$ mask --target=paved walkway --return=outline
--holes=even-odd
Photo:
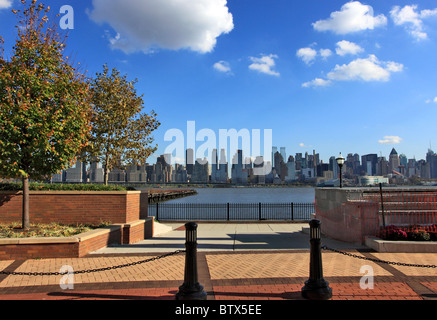
[[[174,300],[179,286],[184,282],[184,252],[148,262],[142,261],[184,248],[185,234],[183,223],[169,224],[171,231],[133,245],[105,248],[81,258],[67,259],[40,259],[20,261],[0,261],[0,270],[20,272],[59,272],[62,266],[69,266],[75,271],[115,266],[140,262],[131,266],[96,272],[75,274],[72,288],[65,275],[0,275],[0,300],[151,300]],[[204,287],[209,300],[302,300],[301,289],[309,275],[309,236],[301,230],[308,224],[216,224],[199,224],[198,235],[198,267],[199,281]],[[437,269],[400,266],[360,259],[329,251],[323,251],[324,278],[328,281],[333,293],[332,300],[437,300]],[[357,246],[323,238],[322,244],[363,257],[403,263],[437,265],[437,254],[406,254],[378,253],[362,246]],[[367,270],[373,272],[373,288],[365,288],[359,285],[370,286]]]

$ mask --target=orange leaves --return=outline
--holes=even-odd
[[[48,21],[47,15],[41,14],[42,10],[48,11],[44,5],[35,6],[36,0],[24,11],[16,11],[19,16],[18,37],[9,61],[0,60],[0,105],[0,134],[2,138],[0,145],[0,154],[5,155],[10,161],[0,163],[0,176],[15,176],[19,168],[23,168],[35,179],[43,177],[61,169],[81,151],[81,147],[86,144],[91,125],[90,120],[89,89],[84,75],[80,74],[66,62],[62,55],[63,41],[54,28],[44,30],[42,24]],[[23,5],[26,1],[22,0]]]

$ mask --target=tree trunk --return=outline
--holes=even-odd
[[[108,183],[108,177],[109,173],[107,169],[105,167],[104,172],[104,185],[107,185]]]
[[[29,179],[27,176],[23,176],[22,180],[23,184],[23,193],[22,222],[22,228],[26,230],[30,228],[29,217]]]
[[[109,168],[108,166],[109,162],[109,157],[108,153],[106,153],[104,167],[104,185],[107,185],[108,184]]]

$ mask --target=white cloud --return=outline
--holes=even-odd
[[[11,7],[12,5],[12,0],[0,0],[0,9],[6,9]]]
[[[219,36],[230,32],[234,27],[232,14],[228,11],[227,0],[195,0],[185,1],[163,0],[129,0],[128,6],[124,0],[93,0],[93,8],[88,14],[93,21],[101,24],[108,23],[114,30],[117,35],[110,43],[112,48],[120,49],[127,53],[138,51],[148,52],[156,48],[161,48],[173,50],[186,49],[202,53],[211,52],[214,48]]]
[[[323,87],[327,86],[331,84],[331,82],[332,81],[319,78],[317,78],[313,80],[312,81],[303,83],[302,86],[303,87]]]
[[[215,70],[225,73],[231,73],[231,68],[228,62],[224,61],[218,61],[220,62],[216,62],[213,66]]]
[[[383,136],[385,137],[383,139],[378,141],[380,144],[400,144],[403,139],[401,137],[397,136]]]
[[[318,51],[310,47],[305,47],[307,48],[302,48],[298,50],[297,51],[296,56],[306,63],[307,65],[311,65],[317,57],[319,54],[323,59],[327,59],[330,56],[332,55],[332,51],[329,49],[321,49]]]
[[[275,60],[273,60],[278,58],[278,56],[273,54],[269,54],[271,55],[264,55],[260,58],[253,57],[249,57],[250,59],[253,63],[249,65],[249,69],[257,71],[263,73],[276,76],[279,76],[280,74],[272,69],[275,65]]]
[[[305,47],[307,48],[302,48],[298,50],[296,54],[297,56],[298,57],[308,65],[312,63],[316,57],[317,55],[317,51],[309,47]]]
[[[324,20],[320,20],[314,23],[313,24],[314,29],[318,31],[331,31],[337,34],[346,34],[369,29],[373,30],[374,28],[386,25],[388,19],[383,15],[374,16],[373,8],[370,6],[361,4],[359,1],[352,1],[345,4],[341,7],[341,11],[332,12],[329,19]]]
[[[369,57],[365,59],[358,59],[354,60],[348,64],[340,65],[336,65],[334,69],[327,74],[327,79],[323,79],[317,78],[309,82],[304,83],[302,87],[321,86],[326,86],[330,84],[334,81],[362,81],[369,82],[373,81],[388,82],[392,72],[401,72],[404,68],[403,64],[398,63],[391,61],[385,62],[380,60],[374,55],[369,55]]]
[[[437,103],[437,97],[435,97],[435,98],[431,100],[432,99],[428,99],[424,102],[428,103],[432,103],[431,102]]]
[[[344,40],[343,41],[337,42],[337,44],[336,53],[341,56],[344,56],[348,54],[355,55],[359,53],[364,51],[364,49],[355,43]]]
[[[306,147],[306,148],[310,148],[313,146],[306,145],[302,142],[298,144],[300,145],[299,146],[303,148]]]
[[[403,70],[403,65],[395,62],[385,62],[379,61],[375,55],[369,55],[369,57],[365,59],[357,59],[346,65],[337,65],[327,76],[329,80],[344,81],[361,80],[366,81],[389,81],[391,72],[399,72]]]
[[[325,59],[332,55],[332,51],[329,49],[321,49],[320,48],[319,53],[322,57],[323,58]]]
[[[423,19],[429,17],[437,15],[437,9],[432,10],[428,10],[416,11],[418,6],[416,5],[407,5],[402,8],[402,10],[399,6],[395,6],[390,12],[392,18],[395,24],[399,26],[405,25],[409,33],[417,40],[422,40],[427,39],[428,36],[426,32],[423,31]]]

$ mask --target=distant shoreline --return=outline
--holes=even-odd
[[[134,185],[135,188],[142,189],[176,189],[199,188],[314,188],[317,186],[308,184],[296,185],[231,185],[209,184],[149,184],[144,185]]]

